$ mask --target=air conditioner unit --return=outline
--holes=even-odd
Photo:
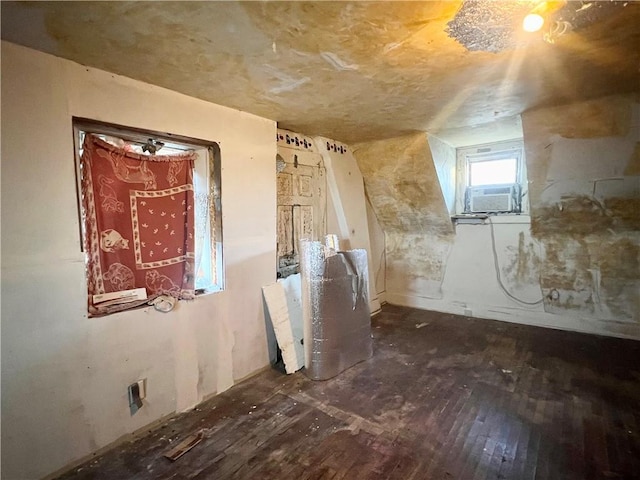
[[[515,212],[520,212],[520,186],[517,184],[510,184],[506,185],[490,185],[471,187],[467,188],[466,200],[467,213]]]

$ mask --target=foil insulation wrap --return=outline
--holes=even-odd
[[[302,302],[304,335],[305,373],[311,380],[325,380],[333,377],[350,367],[372,356],[371,323],[368,296],[368,267],[366,250],[362,249],[338,252],[316,241],[300,240],[300,264],[302,280]]]

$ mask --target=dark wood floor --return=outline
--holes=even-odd
[[[253,377],[174,420],[144,438],[122,446],[66,475],[65,479],[337,479],[640,479],[640,343],[387,306],[373,319],[374,357],[325,382],[312,382],[299,373],[288,377],[272,370]],[[184,438],[200,430],[204,433],[204,440],[173,464],[161,455]]]

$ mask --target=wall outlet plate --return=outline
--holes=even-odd
[[[128,398],[129,402],[130,414],[133,415],[143,406],[142,400],[140,397],[140,393],[138,381],[128,386]]]
[[[139,393],[140,400],[146,398],[146,383],[147,379],[146,378],[137,381],[137,382]]]

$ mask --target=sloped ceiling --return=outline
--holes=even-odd
[[[557,38],[554,44],[544,42],[540,33],[519,38],[520,48],[508,45],[496,51],[469,50],[447,33],[447,25],[461,8],[461,2],[111,2],[1,2],[3,39],[220,104],[276,120],[281,127],[312,135],[318,134],[348,143],[392,137],[414,131],[439,131],[483,124],[519,114],[529,108],[640,90],[640,2],[626,2],[606,16]],[[520,25],[522,14],[538,2],[504,2],[485,2],[491,10],[516,3],[522,7],[499,19],[502,24]],[[464,20],[476,23],[462,35],[484,35],[496,29],[491,12]],[[598,8],[591,4],[604,2],[578,2],[580,9]]]

